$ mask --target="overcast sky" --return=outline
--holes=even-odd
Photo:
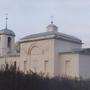
[[[44,32],[46,31],[46,27],[49,23],[50,24],[51,19],[50,16],[54,16],[53,20],[54,22],[58,27],[60,32],[68,34],[73,35],[81,39],[84,43],[83,47],[90,47],[90,0],[0,0],[0,29],[4,28],[5,26],[5,14],[8,13],[8,28],[12,30],[16,33],[17,40],[24,36],[29,35],[35,33]]]

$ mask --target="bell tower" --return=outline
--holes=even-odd
[[[15,34],[12,30],[8,29],[7,24],[8,17],[6,15],[5,21],[6,19],[6,24],[4,29],[0,30],[0,56],[3,56],[8,54],[11,53],[15,52]]]

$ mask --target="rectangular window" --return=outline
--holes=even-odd
[[[26,69],[27,63],[27,61],[24,61],[24,71],[26,74],[27,67]]]
[[[70,74],[71,63],[70,60],[66,60],[68,61],[65,61],[65,73],[68,77]]]
[[[48,70],[48,61],[46,61],[48,60],[44,61],[44,69],[46,73]]]
[[[14,68],[16,71],[16,60],[14,63]]]

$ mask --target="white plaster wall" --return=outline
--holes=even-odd
[[[19,56],[11,57],[3,56],[5,57],[0,57],[0,69],[1,69],[3,65],[4,67],[7,62],[9,65],[10,67],[10,65],[14,65],[15,60],[16,62],[16,67],[19,68],[20,64],[20,57]]]
[[[90,55],[79,55],[79,66],[80,70],[79,68],[80,74],[80,76],[85,79],[88,78],[90,78]]]
[[[24,64],[23,66],[25,60],[26,60],[28,64],[27,65],[27,70],[33,69],[32,68],[34,65],[34,63],[32,63],[34,59],[38,60],[38,69],[39,67],[38,71],[40,72],[44,72],[45,74],[44,65],[44,61],[46,61],[47,59],[48,63],[48,69],[47,73],[51,76],[55,75],[54,74],[54,40],[53,39],[49,39],[45,40],[41,40],[37,41],[39,40],[26,42],[21,43],[20,49],[21,47],[20,58],[21,56],[20,61],[20,67],[22,71],[24,67],[23,68]],[[39,55],[31,55],[31,52],[33,47],[38,47],[40,50],[41,54]]]
[[[14,36],[10,36],[12,40],[11,43],[11,51],[12,53],[16,51],[15,48],[15,37]]]
[[[82,46],[82,44],[78,44],[76,43],[63,40],[61,40],[55,39],[55,48],[56,52],[62,52],[66,51],[64,52],[69,51],[76,48],[81,48]]]
[[[59,53],[62,52],[64,52],[69,51],[76,48],[81,48],[82,46],[83,45],[79,44],[67,41],[55,39],[54,42],[54,54],[55,52],[54,56],[55,60],[54,65],[54,73],[56,77],[59,73],[58,70],[58,66],[60,66],[59,63],[59,59],[60,61],[59,57]]]
[[[6,35],[1,35],[1,55],[5,55],[7,51],[7,46],[6,48],[7,42]]]
[[[61,56],[60,54],[58,65],[58,71],[60,76],[69,76],[74,77],[79,77],[79,55],[77,54],[62,54]],[[70,64],[69,71],[68,75],[66,73],[66,68],[65,63],[66,61],[70,61]]]
[[[0,48],[0,53],[1,55],[5,55],[9,52],[15,52],[15,40],[14,36],[4,35],[0,35],[1,40],[0,41],[0,45],[1,43]],[[11,37],[12,41],[11,39],[11,48],[9,48],[11,49],[7,48],[7,41],[8,37]]]
[[[1,50],[1,34],[0,37],[0,56],[2,51]]]
[[[78,76],[79,71],[78,70],[78,55],[74,54],[59,55],[59,51],[60,52],[76,48],[81,48],[81,45],[65,41],[52,39],[48,39],[46,40],[36,40],[24,42],[20,44],[20,57],[9,57],[5,58],[7,57],[0,58],[0,62],[1,62],[0,64],[2,64],[6,62],[6,61],[11,64],[12,63],[15,61],[17,62],[17,66],[19,66],[20,70],[24,71],[24,62],[27,62],[26,69],[26,71],[30,71],[29,70],[34,68],[32,67],[36,64],[32,62],[34,61],[32,60],[37,59],[38,61],[38,72],[42,72],[45,73],[44,65],[44,61],[48,61],[48,69],[47,73],[51,76],[64,75],[65,73],[65,66],[64,64],[65,60],[70,59],[71,63],[71,71],[70,75],[73,76]],[[38,47],[39,50],[36,49],[36,50],[33,50],[33,48],[34,47]],[[32,55],[32,53],[31,55],[32,49],[34,54]],[[39,52],[41,53],[38,55],[33,55],[36,54],[40,53]],[[6,43],[6,41],[3,42],[2,40],[2,43]],[[3,48],[3,46],[5,47],[7,46],[2,45]],[[6,40],[4,36],[3,39],[5,39]]]

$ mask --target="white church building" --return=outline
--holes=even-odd
[[[31,71],[39,73],[43,72],[41,73],[47,74],[52,77],[53,76],[66,76],[77,77],[90,78],[90,49],[88,48],[82,48],[82,41],[79,39],[73,36],[65,34],[58,32],[58,27],[51,22],[47,27],[46,30],[47,30],[46,32],[29,35],[24,37],[19,40],[17,44],[15,44],[15,33],[11,30],[7,28],[7,23],[6,26],[4,29],[0,30],[0,68],[2,68],[7,64],[11,65],[12,64],[14,65],[22,71],[24,72]]]

